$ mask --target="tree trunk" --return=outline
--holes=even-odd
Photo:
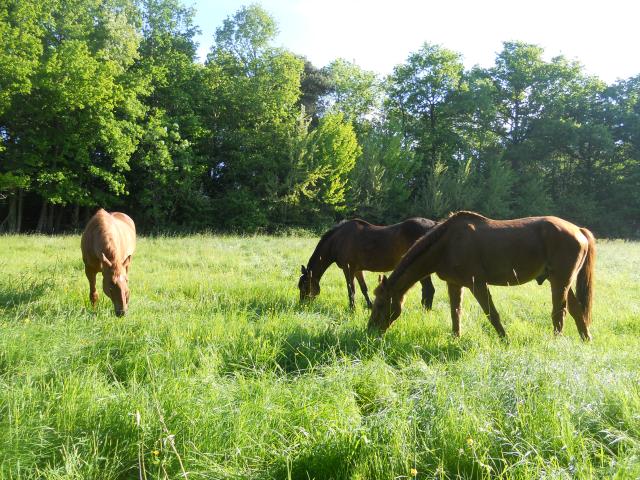
[[[66,206],[60,206],[57,208],[57,212],[55,216],[55,220],[53,222],[53,230],[56,234],[61,232],[61,228],[62,220],[64,216],[66,210]],[[52,217],[54,217],[53,214]]]
[[[86,225],[88,222],[90,218],[91,213],[90,208],[92,207],[87,206],[83,208],[84,213],[83,214],[83,225]]]
[[[16,233],[20,233],[21,232],[23,213],[23,195],[24,193],[22,189],[18,189],[18,207],[16,223]]]
[[[72,217],[72,226],[74,230],[78,230],[79,228],[79,222],[80,206],[81,205],[77,204],[74,207]]]
[[[36,230],[39,233],[43,233],[45,228],[46,228],[47,220],[48,203],[46,199],[43,199],[42,205],[37,225]]]
[[[46,233],[50,234],[53,233],[54,227],[54,221],[55,215],[57,208],[55,205],[51,204],[49,206],[49,211],[47,216],[46,227]]]
[[[9,201],[8,214],[4,221],[0,225],[0,231],[5,231],[11,233],[15,232],[16,226],[16,213],[17,199],[15,193],[9,195]]]

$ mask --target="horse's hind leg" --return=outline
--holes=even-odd
[[[462,287],[451,283],[447,283],[448,291],[450,302],[453,335],[459,338],[461,334],[460,323],[461,312],[462,292]]]
[[[494,305],[486,283],[476,283],[472,289],[472,293],[480,305],[483,311],[499,335],[504,338],[506,337],[506,333],[501,323],[499,315]]]
[[[559,281],[555,279],[551,279],[552,299],[552,320],[554,328],[554,334],[559,335],[563,332],[564,321],[567,310],[567,300],[569,288],[568,284]]]
[[[355,293],[354,274],[349,267],[343,269],[345,277],[347,287],[349,302],[349,306],[351,309],[355,309]]]
[[[431,279],[431,276],[429,275],[420,280],[422,288],[422,306],[428,310],[432,309],[434,295],[435,293],[435,289]]]
[[[568,292],[568,306],[569,312],[574,319],[578,330],[580,335],[583,340],[588,341],[592,338],[584,319],[584,312],[583,308],[581,304],[576,297],[571,287]]]
[[[97,271],[94,270],[85,265],[85,273],[89,282],[90,291],[89,294],[90,301],[93,307],[95,307],[98,300],[98,293],[96,287],[96,281]]]
[[[364,276],[362,271],[356,271],[355,275],[357,279],[362,293],[365,298],[367,305],[367,306],[370,310],[372,307],[372,303],[368,295],[368,289],[365,281]]]

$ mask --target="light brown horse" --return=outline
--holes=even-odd
[[[389,226],[378,226],[359,219],[343,221],[325,233],[321,238],[308,262],[307,267],[301,266],[301,276],[298,283],[301,302],[315,297],[320,293],[320,280],[327,268],[335,262],[344,272],[350,307],[355,308],[355,292],[354,277],[357,278],[360,288],[370,309],[372,304],[368,295],[368,291],[362,271],[384,272],[392,270],[398,263],[407,250],[421,237],[435,226],[435,221],[423,218],[412,218]],[[420,279],[422,285],[422,303],[425,308],[431,309],[435,289],[428,274]]]
[[[104,293],[111,299],[117,316],[122,316],[127,312],[130,293],[128,285],[128,274],[136,243],[136,231],[134,221],[124,213],[117,212],[109,213],[101,208],[89,221],[82,235],[81,242],[82,255],[90,288],[90,301],[95,308],[98,298],[98,293],[96,289],[96,277],[98,272],[102,272],[103,286]]]
[[[376,294],[368,328],[385,331],[400,314],[405,293],[411,285],[421,278],[434,272],[447,283],[451,307],[453,335],[460,336],[462,287],[469,288],[500,336],[506,335],[488,289],[488,285],[518,286],[535,278],[540,284],[549,278],[552,292],[552,318],[555,334],[562,333],[567,307],[583,340],[591,340],[590,331],[595,260],[595,240],[590,231],[554,216],[534,217],[511,220],[492,220],[475,213],[462,211],[452,215],[415,243],[388,278],[384,277],[374,292]],[[577,280],[576,294],[570,286]]]

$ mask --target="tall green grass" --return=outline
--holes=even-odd
[[[359,293],[356,313],[349,312],[342,273],[333,266],[323,279],[321,296],[309,306],[298,305],[297,276],[317,241],[309,237],[243,237],[199,236],[140,239],[132,267],[130,312],[125,318],[115,318],[110,302],[102,296],[96,311],[90,308],[77,237],[0,236],[0,478],[87,479],[145,479],[170,478],[215,479],[284,479],[503,478],[640,478],[640,243],[599,242],[593,344],[582,343],[569,316],[563,337],[552,336],[549,284],[491,289],[511,342],[501,342],[471,296],[464,298],[463,336],[452,338],[445,285],[437,280],[433,312],[425,313],[420,307],[418,287],[411,290],[404,312],[383,338],[369,338],[364,331],[369,314]],[[366,274],[372,289],[376,275]]]

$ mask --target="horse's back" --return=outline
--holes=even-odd
[[[129,216],[120,212],[113,212],[112,215],[118,226],[123,247],[125,251],[123,256],[126,257],[134,253],[136,244],[136,231],[135,224]]]
[[[508,220],[494,220],[479,216],[461,215],[453,223],[449,238],[448,263],[459,269],[468,269],[473,275],[483,277],[491,284],[503,285],[524,283],[542,274],[556,256],[566,257],[569,252],[576,252],[581,249],[584,236],[578,227],[568,221],[555,217],[530,217]]]
[[[119,256],[119,261],[134,253],[136,244],[136,231],[134,221],[127,215],[120,212],[107,213],[104,209],[100,209],[89,221],[81,237],[81,247],[83,259],[85,264],[97,269],[101,263],[103,253],[112,253]]]

